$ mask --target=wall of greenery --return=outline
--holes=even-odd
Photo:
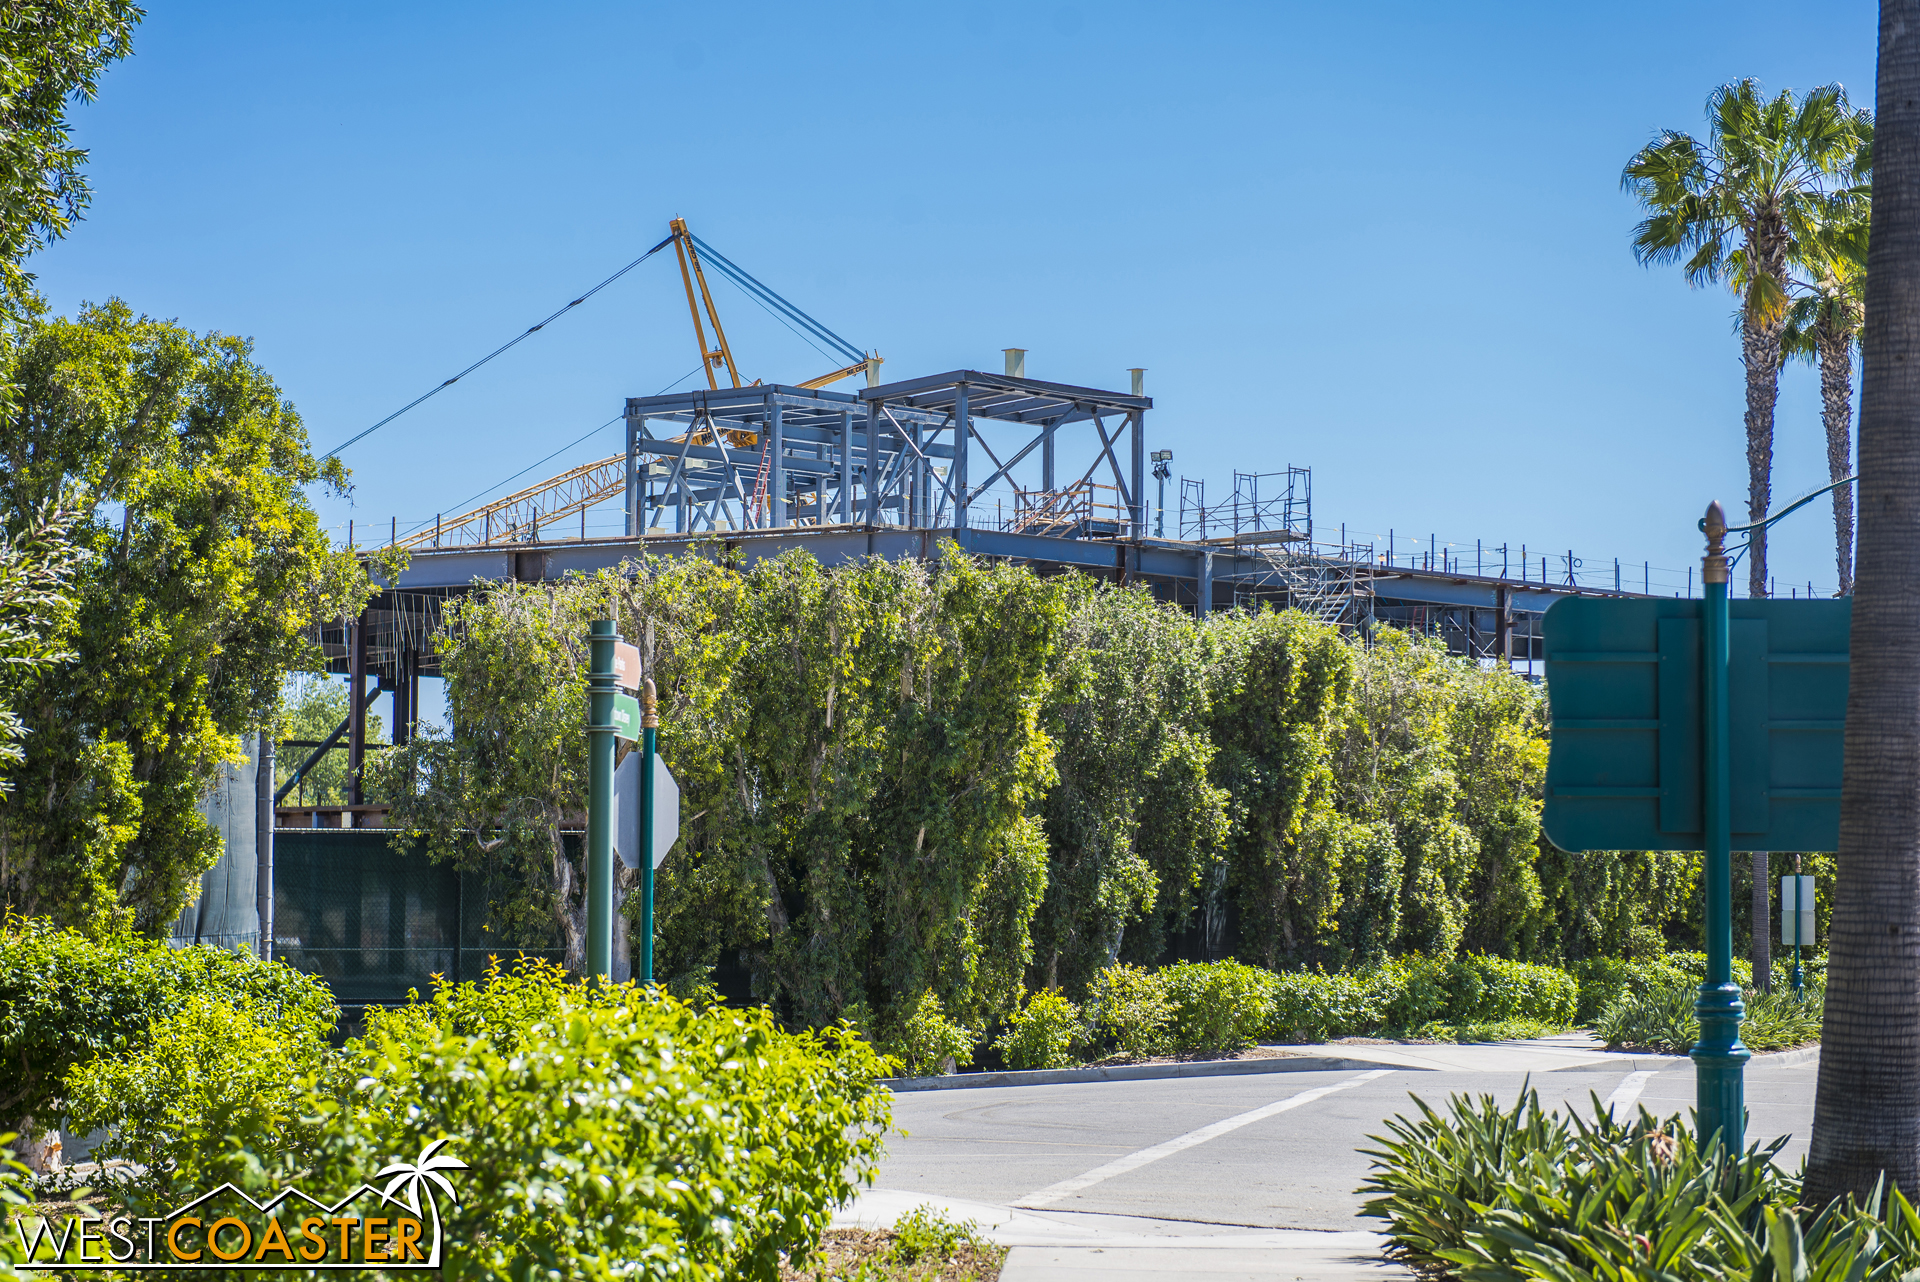
[[[559,926],[576,968],[584,954],[583,868],[558,835],[584,812],[586,623],[609,613],[643,652],[661,693],[661,751],[683,786],[683,836],[658,877],[658,973],[691,982],[715,967],[746,967],[756,997],[794,1025],[898,1026],[932,992],[949,1018],[981,1030],[1013,1010],[1023,988],[1079,991],[1113,963],[1233,957],[1273,969],[1363,967],[1393,956],[1493,955],[1562,965],[1589,956],[1651,956],[1693,941],[1694,857],[1645,853],[1566,855],[1543,842],[1537,812],[1548,741],[1542,692],[1519,676],[1452,657],[1439,642],[1389,630],[1352,638],[1295,613],[1227,611],[1200,621],[1144,591],[973,559],[951,548],[934,564],[869,561],[830,569],[797,552],[738,569],[707,557],[646,561],[588,579],[491,587],[452,608],[442,646],[451,729],[382,756],[377,785],[438,858],[514,867],[523,889],[491,906],[500,921],[536,919]]]

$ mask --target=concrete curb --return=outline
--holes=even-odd
[[[1815,1061],[1821,1052],[1818,1044],[1784,1051],[1753,1053],[1747,1062],[1747,1067],[1791,1068]],[[1647,1053],[1611,1052],[1621,1057],[1621,1067],[1630,1066],[1626,1056],[1632,1055],[1631,1067],[1638,1068],[1645,1064],[1678,1066],[1692,1062],[1689,1055],[1667,1055]],[[1561,1072],[1592,1070],[1594,1062],[1589,1061],[1567,1067],[1544,1071]]]
[[[1775,1067],[1794,1067],[1817,1060],[1821,1049],[1819,1044],[1784,1051],[1755,1053],[1748,1062],[1750,1067],[1760,1066]]]
[[[1302,1055],[1263,1059],[1199,1061],[1177,1063],[950,1074],[930,1077],[882,1079],[881,1083],[898,1093],[942,1090],[1109,1081],[1127,1081],[1264,1074],[1290,1072],[1365,1070],[1385,1067],[1417,1072],[1431,1070],[1356,1058]]]
[[[882,1079],[881,1083],[897,1093],[1110,1081],[1130,1081],[1324,1071],[1359,1071],[1384,1067],[1409,1072],[1441,1071],[1434,1067],[1410,1065],[1391,1060],[1319,1055],[1299,1055],[1265,1059],[1197,1061],[1181,1063],[959,1073],[932,1077]],[[1688,1063],[1688,1057],[1613,1052],[1604,1057],[1559,1067],[1513,1070],[1543,1073],[1589,1071],[1606,1066],[1629,1069]],[[1758,1053],[1749,1060],[1749,1067],[1792,1068],[1818,1059],[1818,1045],[1785,1051]]]

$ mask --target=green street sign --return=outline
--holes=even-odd
[[[638,698],[617,690],[613,694],[612,723],[618,738],[636,742],[640,739],[642,716]]]
[[[1549,838],[1562,850],[1700,850],[1705,842],[1703,787],[1702,601],[1628,600],[1574,597],[1555,602],[1543,618],[1546,682],[1552,728],[1542,823]],[[1844,722],[1847,696],[1851,600],[1762,600],[1729,601],[1728,670],[1731,842],[1734,849],[1828,851],[1837,848]]]

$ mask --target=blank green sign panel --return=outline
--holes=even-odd
[[[1552,733],[1543,821],[1549,839],[1564,850],[1696,850],[1704,843],[1701,756],[1702,718],[1702,602],[1565,598],[1550,607],[1542,624]],[[1837,843],[1851,600],[1738,600],[1731,602],[1729,675],[1732,843],[1734,849],[1833,851]]]

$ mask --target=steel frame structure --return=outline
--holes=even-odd
[[[629,536],[839,525],[967,530],[976,527],[975,508],[989,489],[1003,482],[1026,500],[1018,509],[1073,506],[1105,468],[1119,497],[1112,519],[1079,522],[1068,536],[1130,539],[1146,528],[1144,420],[1152,398],[973,370],[961,370],[844,393],[786,385],[715,389],[627,400],[626,528]],[[1060,471],[1060,430],[1078,425],[1080,450],[1071,475]],[[1019,486],[1015,471],[1036,455],[1037,488]],[[996,450],[987,431],[1015,434],[1015,445]]]

